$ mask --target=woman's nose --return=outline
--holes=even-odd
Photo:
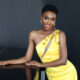
[[[48,18],[48,24],[52,23],[51,22],[50,18],[49,20]]]

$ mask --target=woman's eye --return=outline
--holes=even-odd
[[[44,17],[45,20],[49,19],[47,18],[49,17]]]
[[[55,21],[55,18],[53,18],[52,21]]]

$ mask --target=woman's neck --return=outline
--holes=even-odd
[[[41,33],[46,35],[51,33],[57,29],[55,28],[51,28],[53,29],[46,30],[42,28],[41,31]]]

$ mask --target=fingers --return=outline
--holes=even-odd
[[[3,65],[3,62],[0,62],[0,65]]]
[[[36,65],[36,62],[35,61],[31,61],[24,64],[27,65],[34,65],[32,66]]]
[[[0,66],[6,65],[6,62],[2,61],[0,61]]]
[[[26,66],[33,69],[39,69],[37,68],[39,67],[34,64],[29,63],[25,63]]]
[[[38,66],[39,64],[39,62],[35,61],[32,61],[25,63],[25,65],[30,66]]]
[[[33,65],[33,62],[27,62],[29,63],[24,63],[27,65]]]

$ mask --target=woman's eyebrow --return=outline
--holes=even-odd
[[[50,18],[53,19],[57,19],[55,18]]]
[[[50,19],[57,19],[55,17],[51,17]],[[50,18],[48,16],[44,16],[45,19],[45,17]]]
[[[49,18],[48,16],[44,16],[44,17],[48,17]]]

